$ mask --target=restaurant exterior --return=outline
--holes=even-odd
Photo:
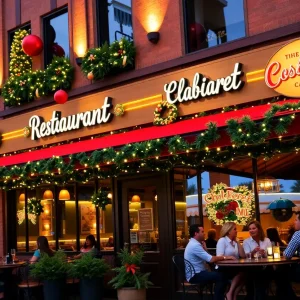
[[[0,114],[0,127],[2,143],[0,149],[0,204],[0,257],[12,249],[17,249],[17,256],[31,256],[36,246],[36,237],[46,235],[53,250],[63,249],[71,254],[80,250],[88,234],[95,235],[102,254],[114,267],[116,253],[124,247],[145,250],[144,270],[150,272],[154,287],[147,291],[149,299],[173,299],[179,289],[171,256],[183,252],[188,239],[188,225],[203,222],[206,231],[231,219],[238,223],[240,231],[252,217],[261,220],[264,226],[279,227],[277,222],[267,210],[260,216],[259,197],[261,192],[279,192],[278,188],[265,184],[268,178],[299,180],[299,113],[300,103],[299,25],[296,13],[300,3],[290,0],[283,10],[281,0],[273,1],[274,7],[259,1],[187,1],[171,1],[47,0],[42,7],[38,1],[5,0],[0,8],[1,17],[0,68],[3,104]],[[254,183],[251,187],[233,187],[229,176],[238,176]],[[210,192],[203,193],[203,173],[208,171]],[[189,205],[191,195],[196,195],[193,199],[193,214]],[[282,228],[286,228],[291,220],[283,219]],[[229,213],[218,202],[228,203]],[[30,68],[23,71],[29,57]],[[28,49],[23,41],[29,36]],[[106,40],[109,45],[101,46]]]

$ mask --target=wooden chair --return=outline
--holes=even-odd
[[[29,265],[25,265],[21,267],[20,267],[18,271],[18,274],[20,281],[18,285],[18,299],[22,299],[21,296],[23,293],[23,298],[26,299],[30,300],[33,296],[33,295],[37,295],[37,299],[41,299],[40,298],[42,294],[42,284],[38,281],[30,277],[29,270]]]
[[[180,255],[175,255],[171,258],[177,270],[181,284],[183,293],[182,294],[182,299],[184,300],[186,296],[186,294],[190,291],[195,291],[200,295],[200,299],[203,299],[203,291],[206,290],[211,294],[211,298],[213,296],[212,289],[212,284],[195,284],[189,283],[186,279],[186,277],[192,277],[195,275],[195,271],[193,266],[189,261],[185,259]]]

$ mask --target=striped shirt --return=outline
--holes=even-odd
[[[300,231],[296,231],[293,235],[292,238],[283,254],[286,258],[290,258],[294,255],[296,251],[299,253],[300,253]]]

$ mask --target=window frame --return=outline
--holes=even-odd
[[[229,41],[225,43],[210,47],[193,51],[189,51],[188,40],[187,19],[187,4],[185,3],[189,0],[182,0],[182,16],[184,39],[184,47],[185,55],[188,55],[204,51],[210,51],[214,52],[213,51],[212,49],[221,47],[229,43],[242,40],[245,39],[249,37],[248,20],[248,16],[247,11],[248,13],[247,5],[247,1],[243,0],[244,21],[245,35],[245,36],[240,38]]]
[[[48,61],[48,57],[47,50],[45,46],[46,43],[44,42],[48,40],[48,33],[47,28],[49,27],[51,20],[57,17],[66,13],[68,13],[68,32],[69,42],[68,40],[69,48],[69,54],[70,52],[70,34],[69,13],[68,6],[65,6],[53,12],[42,17],[43,31],[44,52],[44,68],[46,68],[51,62],[52,61]]]

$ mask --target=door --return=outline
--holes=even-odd
[[[169,203],[168,182],[169,177],[165,174],[157,174],[154,176],[142,178],[134,178],[127,180],[119,180],[118,185],[119,211],[118,215],[122,219],[119,224],[120,248],[127,247],[132,251],[139,249],[143,249],[145,254],[143,264],[141,268],[142,272],[151,272],[150,282],[151,280],[155,286],[147,290],[147,299],[164,300],[171,299],[172,282],[171,267],[172,244],[170,230],[171,222],[168,216],[170,207]]]

